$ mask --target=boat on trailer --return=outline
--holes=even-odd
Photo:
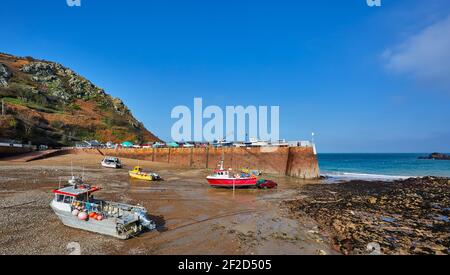
[[[154,230],[157,226],[150,218],[147,211],[144,207],[96,199],[92,194],[100,190],[100,188],[91,186],[85,183],[82,178],[76,177],[72,177],[66,186],[62,187],[53,191],[55,196],[50,205],[52,209],[64,225],[71,227],[114,237],[121,239],[127,239],[137,235],[146,230]]]

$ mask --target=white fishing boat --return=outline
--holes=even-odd
[[[64,225],[70,227],[115,237],[121,239],[127,239],[137,235],[146,230],[154,230],[156,227],[155,223],[150,219],[145,208],[140,206],[125,204],[95,199],[92,194],[101,189],[89,185],[83,182],[81,178],[72,177],[69,184],[53,191],[55,195],[50,205],[52,209]]]
[[[113,168],[117,169],[122,168],[123,165],[122,164],[119,158],[115,157],[106,157],[102,160],[101,165],[104,167],[109,168]]]

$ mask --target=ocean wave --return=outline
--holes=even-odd
[[[326,179],[339,181],[342,180],[364,180],[373,181],[377,180],[390,181],[401,180],[411,178],[411,176],[400,176],[390,175],[372,174],[360,173],[338,172],[332,172],[328,173],[324,173],[320,175],[324,176]]]

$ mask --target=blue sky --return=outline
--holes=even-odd
[[[69,8],[64,0],[40,1],[19,0],[2,2],[0,13],[3,25],[0,41],[0,51],[22,56],[30,56],[58,62],[73,69],[113,95],[122,98],[138,119],[161,138],[169,140],[171,126],[176,121],[170,118],[171,109],[178,105],[193,106],[193,97],[202,97],[205,105],[280,105],[280,135],[288,140],[309,139],[313,131],[320,152],[413,152],[450,151],[450,2],[446,0],[382,0],[382,8],[369,8],[364,0],[266,1],[227,0],[207,1],[156,1],[82,0],[82,7]]]

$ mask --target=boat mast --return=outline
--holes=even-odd
[[[224,170],[224,158],[225,156],[223,144],[222,145],[222,158],[221,163],[220,170]]]
[[[224,157],[225,159],[224,145],[226,142],[226,138],[231,135],[235,133],[232,131],[227,134],[226,135],[222,140],[222,141],[217,142],[220,144],[221,142],[222,152],[222,156],[221,165],[220,169],[223,170],[224,170]]]

